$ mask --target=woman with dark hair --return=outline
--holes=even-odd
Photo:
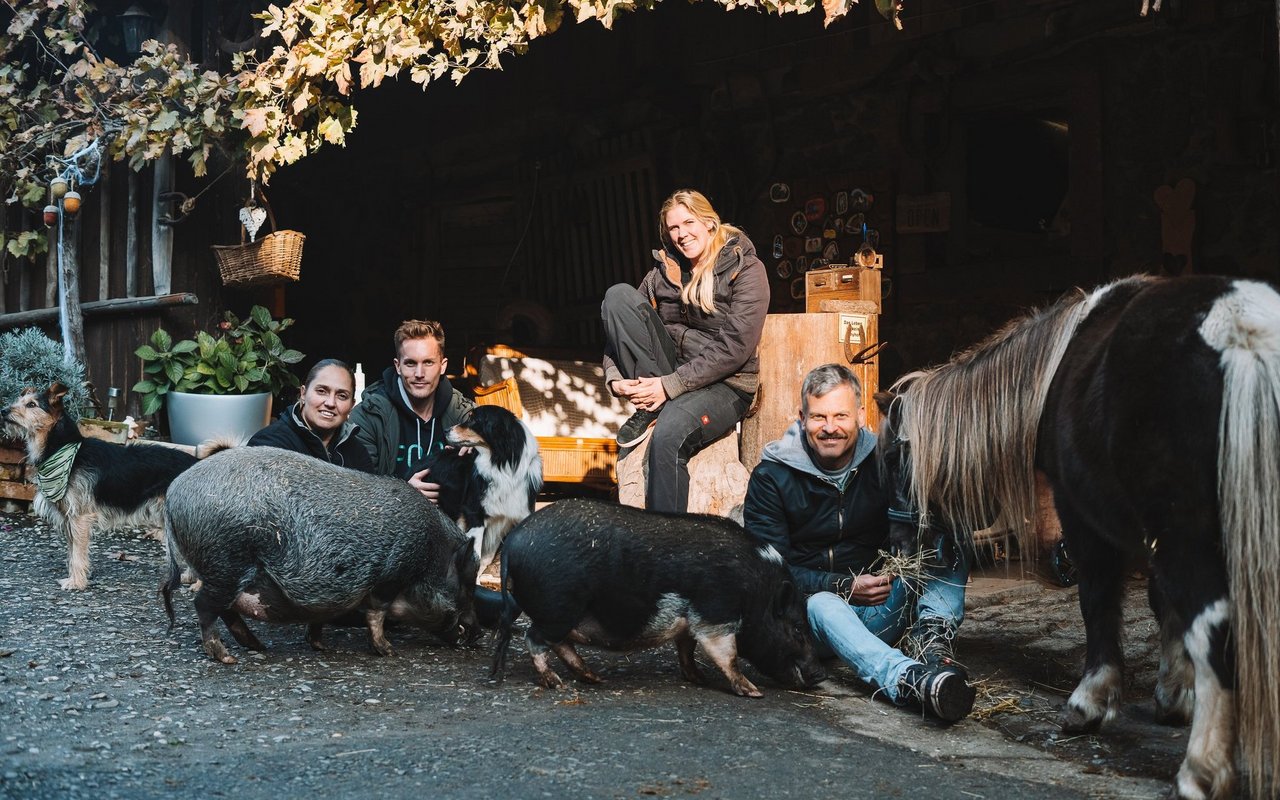
[[[682,513],[688,506],[688,460],[693,454],[734,428],[749,409],[759,384],[757,352],[770,299],[767,275],[752,243],[740,229],[722,221],[706,197],[696,191],[679,190],[666,200],[659,213],[659,227],[663,250],[653,251],[656,263],[637,288],[620,283],[607,290],[602,307],[606,341],[604,365],[607,388],[616,396],[628,399],[637,410],[618,433],[619,448],[633,447],[649,437],[646,509]]]
[[[355,376],[348,364],[336,359],[325,359],[316,363],[307,375],[299,400],[284,411],[272,424],[256,433],[248,442],[248,446],[272,446],[314,456],[337,465],[372,473],[374,465],[367,451],[354,437],[355,425],[347,420],[355,403]]]

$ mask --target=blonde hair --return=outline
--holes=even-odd
[[[445,343],[445,337],[442,325],[435,321],[413,320],[405,320],[396,330],[393,337],[395,350],[397,359],[401,356],[402,346],[405,341],[413,339],[422,339],[431,338],[436,340],[443,353]]]
[[[690,282],[680,290],[683,303],[696,306],[706,313],[711,314],[715,312],[713,271],[719,253],[729,239],[741,233],[740,229],[728,223],[724,223],[707,198],[696,190],[683,189],[675,192],[663,203],[659,215],[660,237],[665,245],[674,245],[667,229],[666,219],[668,212],[677,206],[684,206],[694,217],[708,226],[711,234],[710,242],[697,261],[691,265],[692,275]]]

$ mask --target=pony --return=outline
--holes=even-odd
[[[1069,557],[1078,569],[1080,606],[1088,638],[1083,676],[1062,710],[1061,727],[1070,734],[1095,731],[1118,713],[1123,670],[1120,636],[1122,583],[1132,557],[1144,556],[1150,569],[1149,599],[1161,632],[1161,660],[1155,695],[1157,719],[1167,724],[1191,724],[1188,747],[1172,788],[1176,798],[1228,798],[1236,789],[1236,744],[1253,798],[1276,796],[1280,755],[1280,452],[1280,293],[1265,283],[1208,276],[1173,278],[1131,277],[1085,292],[1075,290],[1047,308],[1019,319],[943,366],[905,376],[878,398],[883,416],[879,450],[892,499],[891,535],[896,545],[912,551],[930,528],[948,526],[961,537],[994,524],[1006,526],[1029,554],[1035,552],[1035,489],[1037,469],[1049,478]]]

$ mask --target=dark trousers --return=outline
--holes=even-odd
[[[646,487],[646,508],[653,511],[682,512],[687,511],[689,486],[688,461],[694,454],[732,429],[749,408],[749,400],[726,384],[718,382],[683,394],[663,404],[649,442]],[[674,372],[677,364],[677,347],[649,302],[632,286],[620,284],[611,287],[606,293],[602,307],[607,352],[626,378],[660,377]]]

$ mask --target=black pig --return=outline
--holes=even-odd
[[[206,653],[224,663],[235,663],[213,627],[220,617],[239,643],[255,651],[263,648],[240,615],[275,623],[311,623],[307,640],[319,650],[321,623],[352,611],[363,612],[375,653],[394,655],[382,629],[387,617],[421,626],[452,642],[463,632],[478,633],[472,604],[478,564],[471,541],[432,503],[403,481],[345,469],[315,458],[271,447],[240,447],[224,451],[197,463],[170,486],[165,510],[166,538],[171,557],[170,576],[161,589],[171,622],[174,617],[170,595],[180,582],[175,553],[186,559],[203,584],[194,598]]]
[[[735,522],[713,516],[658,514],[602,501],[575,499],[561,501],[534,513],[507,535],[502,563],[504,610],[490,681],[501,682],[515,613],[512,596],[532,621],[525,638],[541,683],[549,688],[563,683],[548,663],[548,651],[554,652],[582,681],[601,682],[576,653],[575,643],[596,645],[612,650],[646,649],[674,639],[683,676],[696,684],[705,682],[693,658],[696,641],[728,679],[735,694],[759,698],[763,694],[738,670],[737,657],[742,655],[764,674],[784,685],[809,686],[824,678],[815,657],[803,599],[795,589],[778,552],[754,542]]]

